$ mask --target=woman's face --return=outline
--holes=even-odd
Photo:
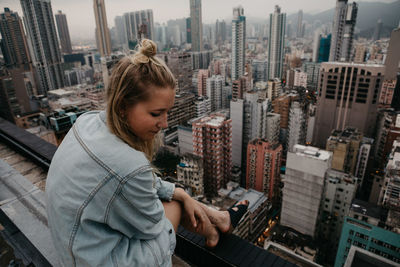
[[[141,139],[145,141],[151,140],[162,129],[168,127],[167,118],[167,113],[174,106],[175,90],[170,88],[164,88],[154,87],[148,89],[152,91],[152,92],[148,100],[140,102],[126,109],[126,114],[127,122],[134,134]]]

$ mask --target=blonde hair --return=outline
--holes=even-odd
[[[107,106],[106,110],[107,116],[107,124],[111,132],[117,136],[130,146],[137,150],[142,151],[150,161],[152,160],[156,149],[160,142],[158,136],[152,140],[148,141],[141,139],[135,135],[128,125],[125,115],[126,109],[138,103],[149,99],[154,87],[159,88],[166,88],[175,89],[175,80],[174,76],[167,66],[164,61],[155,56],[157,51],[156,44],[152,41],[144,38],[140,43],[138,51],[134,55],[125,57],[120,60],[113,69],[108,87],[106,92],[107,98]]]

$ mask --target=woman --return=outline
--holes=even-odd
[[[228,232],[236,225],[247,208],[248,202],[242,202],[229,210],[222,212],[210,209],[194,200],[183,190],[157,177],[150,163],[158,144],[158,134],[161,129],[167,127],[167,114],[174,104],[175,90],[175,79],[165,63],[156,57],[156,47],[153,41],[143,40],[138,52],[131,57],[125,57],[114,67],[107,92],[107,108],[105,112],[88,112],[80,117],[69,132],[55,154],[49,170],[46,187],[48,219],[55,247],[59,253],[62,265],[67,266],[170,266],[172,254],[176,245],[175,233],[179,224],[206,237],[206,245],[212,247],[218,243],[219,232]]]

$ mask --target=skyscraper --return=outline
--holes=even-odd
[[[383,65],[374,65],[334,62],[326,62],[321,64],[318,91],[317,108],[313,142],[320,147],[324,147],[327,139],[334,129],[340,130],[344,130],[346,126],[358,128],[366,137],[372,137],[375,130],[375,123],[377,115],[377,111],[379,91],[383,82],[383,78],[385,74],[385,69]]]
[[[373,35],[373,38],[372,38],[375,42],[375,40],[379,40],[380,38],[381,33],[382,29],[382,26],[383,24],[381,19],[378,19]]]
[[[269,200],[276,199],[279,195],[280,173],[280,167],[282,150],[282,146],[277,143],[270,143],[263,139],[254,139],[248,144],[247,151],[246,185],[246,188],[251,188],[264,193],[267,195]]]
[[[203,34],[202,27],[202,15],[201,4],[201,0],[190,0],[190,4],[191,30],[192,51],[202,51],[203,49],[203,42],[202,38]]]
[[[274,13],[270,15],[270,24],[268,44],[268,79],[278,78],[282,78],[283,70],[283,64],[285,36],[286,20],[286,14],[281,12],[280,7],[276,5]]]
[[[142,10],[133,12],[125,13],[123,14],[124,26],[126,31],[126,35],[128,43],[130,49],[134,49],[138,43],[141,38],[145,38],[154,40],[154,29],[153,12],[150,8],[146,10]]]
[[[203,158],[204,174],[204,191],[206,196],[213,197],[217,195],[217,191],[223,187],[225,187],[230,178],[232,165],[232,119],[226,119],[224,115],[217,114],[195,120],[192,125],[193,133],[193,153]]]
[[[294,152],[288,152],[287,156],[286,173],[283,178],[284,186],[282,194],[281,225],[293,228],[301,233],[314,237],[317,229],[317,222],[324,186],[326,171],[330,168],[332,153],[313,147],[298,145],[294,145]]]
[[[61,49],[62,53],[70,54],[72,53],[72,49],[69,31],[66,17],[65,13],[64,15],[60,9],[56,15],[55,15],[57,26],[58,33],[61,45]]]
[[[246,18],[244,15],[244,8],[240,6],[233,9],[232,32],[232,69],[231,67],[232,75],[231,74],[232,81],[236,80],[244,74],[245,60],[246,22]]]
[[[24,20],[28,38],[30,45],[32,61],[36,71],[38,80],[38,93],[47,95],[47,91],[64,87],[62,68],[61,54],[55,27],[51,3],[49,0],[21,0],[21,5],[25,19]]]
[[[0,14],[0,31],[2,38],[0,41],[0,44],[6,65],[8,68],[13,67],[18,67],[23,66],[28,67],[28,65],[31,61],[26,38],[24,32],[21,18],[19,17],[17,12],[13,12],[8,8],[4,8],[4,13]]]
[[[296,33],[298,38],[302,38],[304,33],[303,32],[303,21],[302,23],[303,15],[303,11],[301,10],[299,10],[298,14],[297,29],[297,33]]]
[[[319,46],[318,61],[319,62],[325,62],[329,60],[330,51],[331,45],[331,40],[332,36],[333,35],[329,34],[325,37],[321,37]]]
[[[94,10],[96,25],[96,37],[97,47],[102,58],[110,55],[111,53],[111,42],[109,30],[108,26],[107,21],[105,6],[104,0],[94,0],[93,2]]]
[[[352,61],[352,50],[354,35],[354,30],[356,22],[357,13],[358,7],[354,1],[352,4],[347,4],[348,0],[337,0],[335,14],[333,24],[332,33],[332,37],[330,50],[329,61]]]

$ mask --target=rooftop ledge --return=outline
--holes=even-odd
[[[14,250],[16,258],[21,259],[26,266],[31,263],[35,266],[59,266],[58,257],[52,242],[47,222],[45,193],[29,181],[12,167],[0,159],[0,222],[4,229],[0,233],[3,238]],[[296,265],[285,260],[234,235],[223,235],[217,247],[211,249],[205,248],[205,238],[179,227],[177,235],[177,245],[174,253],[189,264],[200,266],[283,266],[288,267]],[[32,134],[0,118],[0,140],[19,153],[33,161],[46,170],[56,149],[52,144],[46,142]]]

